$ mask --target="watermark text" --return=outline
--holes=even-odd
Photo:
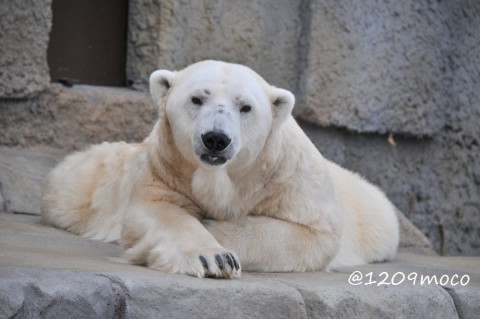
[[[455,274],[451,275],[426,275],[413,272],[406,274],[403,272],[397,272],[392,275],[386,272],[380,272],[377,277],[372,271],[364,274],[360,271],[355,271],[348,277],[348,284],[356,286],[360,285],[369,286],[377,286],[392,285],[394,286],[399,285],[405,282],[413,285],[414,286],[434,285],[449,286],[466,286],[470,281],[470,276],[466,274],[462,275]]]

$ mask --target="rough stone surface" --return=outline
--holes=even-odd
[[[0,267],[1,284],[0,289],[0,295],[5,299],[0,306],[0,315],[4,318],[64,318],[68,316],[68,318],[121,318],[125,310],[124,294],[120,286],[112,282],[109,278],[99,275],[68,270],[45,271],[39,276],[39,269],[30,269],[26,267],[18,269],[14,267]],[[15,277],[11,276],[15,272]]]
[[[139,142],[148,136],[156,119],[156,112],[150,98],[147,94],[124,88],[85,86],[80,85],[72,88],[66,88],[59,85],[52,85],[46,91],[35,98],[26,100],[0,100],[0,129],[3,133],[0,137],[0,145],[29,147],[46,146],[68,151],[82,149],[91,144],[107,141],[118,141]]]
[[[458,316],[452,298],[443,288],[436,286],[425,286],[420,289],[415,289],[411,284],[389,285],[382,286],[368,285],[349,286],[347,273],[352,273],[353,269],[343,269],[345,273],[337,274],[309,273],[300,275],[296,274],[289,274],[273,275],[267,274],[262,276],[277,279],[297,289],[302,294],[307,310],[308,318],[430,318],[454,318]],[[392,274],[397,273],[391,271],[391,264],[383,265],[380,272],[386,271]],[[367,274],[371,269],[362,267],[362,273]]]
[[[480,259],[461,257],[431,257],[400,253],[394,262],[340,269],[334,273],[287,273],[283,274],[245,273],[237,280],[200,279],[179,275],[172,275],[138,266],[128,265],[119,258],[118,245],[88,240],[69,233],[38,224],[39,218],[0,213],[0,318],[49,317],[90,318],[262,318],[349,318],[353,317],[420,318],[475,318],[480,304]],[[382,277],[381,272],[388,272],[390,283],[396,273],[427,275],[468,275],[471,281],[465,286],[426,284],[405,280],[399,285],[377,285]],[[349,275],[357,270],[363,274],[362,283],[355,286],[348,283]],[[377,284],[367,285],[369,272]],[[396,275],[394,282],[398,283],[400,276]]]
[[[47,59],[47,48],[51,23],[51,0],[28,0],[24,1],[2,1],[0,5],[0,98],[24,98],[40,92],[48,86],[50,81]]]
[[[309,38],[317,40],[309,43],[306,60],[305,71],[300,89],[303,102],[297,110],[297,114],[304,119],[327,126],[332,125],[362,132],[386,132],[390,131],[416,135],[431,135],[438,131],[445,123],[444,112],[439,111],[450,106],[447,89],[451,79],[447,53],[451,43],[444,37],[453,36],[448,31],[449,23],[455,23],[453,15],[446,14],[450,8],[439,2],[413,1],[407,3],[391,1],[311,1],[310,29]],[[456,9],[461,9],[459,4]]]
[[[248,65],[259,72],[272,84],[292,90],[296,88],[298,72],[297,68],[298,40],[303,27],[302,19],[303,1],[276,0],[244,1],[231,1],[227,0],[215,1],[161,0],[136,0],[130,2],[130,19],[127,78],[137,86],[145,88],[148,78],[152,71],[159,68],[172,69],[181,69],[194,62],[206,59],[216,59]]]
[[[431,241],[415,226],[413,225],[411,221],[407,219],[403,213],[397,209],[396,212],[399,220],[400,234],[400,241],[399,245],[404,252],[409,252],[428,255],[435,255]]]
[[[5,148],[0,148],[0,205],[2,202],[1,198],[3,197],[3,205],[0,209],[9,212],[15,212],[35,214],[40,214],[40,201],[44,179],[48,173],[58,162],[59,158],[38,153],[28,152],[22,152]]]

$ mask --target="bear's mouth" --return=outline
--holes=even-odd
[[[201,160],[206,163],[213,166],[220,165],[224,164],[227,160],[228,159],[224,156],[216,156],[203,153],[200,157]]]

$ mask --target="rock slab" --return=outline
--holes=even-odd
[[[50,79],[47,58],[47,51],[52,14],[51,9],[51,0],[29,0],[25,1],[2,1],[0,5],[0,98],[27,98],[35,95],[47,88],[50,84]]]
[[[40,214],[40,201],[44,179],[50,170],[59,162],[60,158],[36,152],[29,152],[21,151],[5,148],[0,148],[0,207],[5,211],[32,214]]]
[[[72,234],[39,224],[39,217],[0,213],[0,318],[43,318],[54,317],[83,318],[322,318],[378,317],[389,318],[476,318],[480,310],[480,258],[454,257],[433,257],[404,253],[400,253],[394,262],[339,269],[333,273],[318,272],[310,273],[244,273],[241,279],[231,280],[199,279],[186,276],[169,274],[123,263],[119,256],[119,247],[115,244],[92,241]],[[387,272],[390,282],[398,283],[400,277],[396,273],[443,276],[469,275],[468,285],[414,284],[407,280],[395,285],[368,284],[369,281],[382,279],[381,272]],[[362,284],[349,285],[349,278],[356,270],[363,274]]]

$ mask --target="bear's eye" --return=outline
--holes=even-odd
[[[251,106],[249,105],[244,105],[240,110],[240,112],[245,113],[247,113],[251,111]]]
[[[196,105],[201,106],[203,102],[202,101],[199,97],[192,97],[191,102]]]

